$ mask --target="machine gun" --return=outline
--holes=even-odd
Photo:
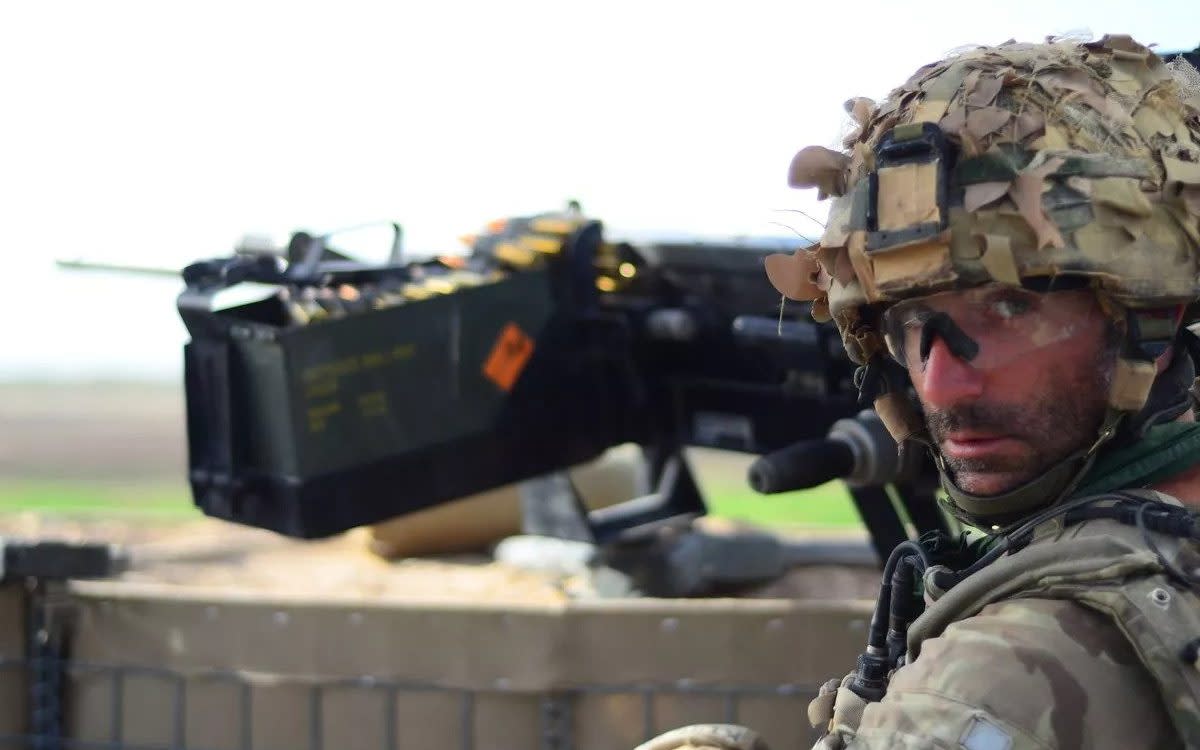
[[[782,241],[608,241],[600,223],[570,211],[495,222],[473,240],[470,255],[402,262],[398,226],[389,261],[376,266],[352,261],[326,238],[297,232],[284,258],[247,252],[186,267],[178,308],[192,340],[184,347],[190,480],[196,503],[206,514],[299,537],[321,537],[511,483],[542,477],[630,441],[645,446],[656,491],[652,495],[584,514],[590,541],[606,543],[670,519],[704,514],[705,504],[681,454],[684,446],[708,446],[763,455],[808,439],[819,449],[830,427],[858,411],[852,366],[845,358],[835,329],[812,322],[805,309],[783,310],[762,269],[763,256],[784,249]],[[882,557],[908,534],[881,482],[852,491]],[[834,441],[830,464],[759,488],[776,492],[853,470],[856,442]],[[275,292],[261,301],[214,310],[213,295],[242,281],[275,285]],[[931,490],[907,487],[908,515],[920,526],[936,522]]]

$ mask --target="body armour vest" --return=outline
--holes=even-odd
[[[1195,587],[1168,574],[1162,558],[1194,578],[1200,577],[1200,555],[1193,543],[1149,532],[1149,542],[1141,529],[1110,520],[1092,520],[1064,527],[1061,516],[1036,528],[1032,541],[1019,551],[1005,556],[961,582],[929,604],[924,613],[909,627],[907,661],[919,658],[924,641],[941,635],[950,624],[976,615],[987,605],[1021,598],[1067,600],[1103,615],[1125,636],[1157,686],[1173,726],[1186,747],[1200,747],[1200,662],[1196,661],[1200,637],[1200,598]],[[1179,506],[1179,500],[1150,490],[1140,490],[1145,498]]]

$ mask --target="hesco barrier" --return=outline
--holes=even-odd
[[[336,601],[244,594],[153,584],[94,581],[69,583],[58,592],[10,586],[0,592],[0,747],[126,750],[339,750],[410,748],[627,750],[661,731],[692,722],[731,721],[756,727],[775,750],[809,746],[815,738],[805,719],[805,707],[822,681],[848,670],[865,639],[870,603],[728,599],[702,600],[628,599],[505,606],[408,602]]]

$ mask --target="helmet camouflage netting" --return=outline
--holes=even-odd
[[[862,364],[883,348],[879,333],[862,314],[863,306],[992,282],[1013,284],[1066,275],[1087,278],[1114,301],[1136,309],[1182,304],[1200,297],[1197,278],[1200,255],[1200,74],[1182,59],[1167,63],[1128,36],[1106,36],[1097,42],[1053,41],[1043,44],[1010,43],[966,51],[923,67],[879,105],[865,98],[850,99],[845,107],[859,127],[844,140],[844,153],[813,145],[800,151],[790,164],[789,183],[796,188],[818,187],[820,198],[834,197],[824,235],[814,247],[767,259],[767,272],[776,288],[790,299],[811,300],[814,318],[835,320],[851,358]]]

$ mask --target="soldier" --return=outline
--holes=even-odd
[[[897,440],[927,447],[938,465],[951,514],[988,534],[983,544],[946,553],[946,545],[902,545],[889,562],[870,645],[854,673],[826,684],[808,710],[823,748],[1063,748],[1200,747],[1200,561],[1195,544],[1200,528],[1200,429],[1189,407],[1197,347],[1184,309],[1200,295],[1200,75],[1182,60],[1167,64],[1126,35],[1088,43],[1061,40],[975,49],[923,67],[880,106],[861,98],[846,103],[859,128],[844,141],[844,153],[809,146],[794,158],[788,181],[834,198],[824,236],[815,247],[768,260],[770,279],[787,298],[811,301],[814,318],[835,321],[864,390]],[[749,730],[719,725],[684,728],[652,740],[643,748],[762,748]],[[905,613],[924,611],[909,627]]]

